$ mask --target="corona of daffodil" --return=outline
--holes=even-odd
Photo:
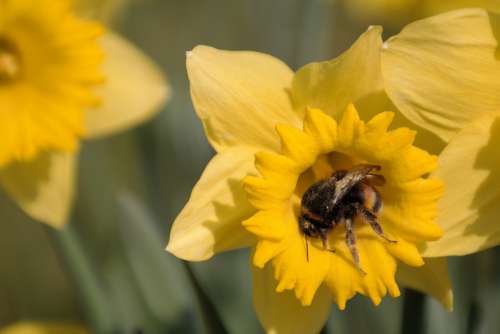
[[[187,55],[187,66],[194,106],[203,123],[208,140],[217,152],[195,187],[188,202],[174,223],[167,250],[180,258],[192,261],[206,260],[216,253],[242,247],[252,247],[254,302],[258,316],[266,331],[272,333],[318,333],[327,318],[332,300],[341,310],[356,293],[368,296],[376,306],[387,293],[396,298],[400,293],[398,283],[431,294],[448,309],[452,309],[452,294],[444,256],[471,252],[499,243],[492,235],[496,228],[479,216],[498,193],[497,187],[487,186],[485,199],[474,191],[489,174],[477,166],[476,158],[489,140],[489,127],[498,103],[498,73],[500,64],[495,57],[496,40],[489,14],[481,10],[462,10],[420,21],[408,26],[398,35],[383,43],[379,26],[370,28],[342,55],[331,61],[308,64],[294,73],[279,60],[261,53],[223,51],[204,46],[197,47]],[[376,190],[380,203],[375,206],[373,196],[360,198],[353,188],[345,188],[341,203],[330,217],[336,222],[335,228],[328,228],[325,242],[316,234],[304,235],[303,212],[316,226],[327,228],[320,215],[304,208],[303,196],[320,182],[366,165],[377,166],[371,176],[380,182],[366,183]],[[353,202],[357,208],[362,203],[371,213],[346,216],[340,213]],[[481,233],[469,237],[465,230],[482,225]],[[484,168],[492,167],[486,148]],[[341,189],[344,176],[339,176],[336,186]],[[474,138],[483,130],[483,138]],[[370,217],[378,220],[378,228]]]
[[[167,86],[159,71],[149,59],[123,39],[108,31],[98,23],[80,18],[73,10],[70,0],[0,0],[0,134],[0,184],[24,210],[35,218],[55,226],[65,224],[72,197],[78,151],[82,139],[94,138],[127,128],[146,119],[154,113],[167,97]]]

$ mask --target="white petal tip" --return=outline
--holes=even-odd
[[[189,249],[184,246],[180,245],[176,242],[175,243],[169,242],[164,250],[179,259],[192,262],[197,262],[204,261],[210,259],[214,255],[214,251],[206,252],[201,252],[197,244],[194,246],[194,249]]]
[[[172,244],[169,242],[165,248],[165,251],[175,256],[176,254],[175,255],[175,250],[173,246],[172,248]]]

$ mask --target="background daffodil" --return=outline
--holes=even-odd
[[[437,1],[433,0],[347,0],[341,1],[348,14],[354,18],[363,22],[382,22],[399,26],[418,19],[461,8],[471,8],[478,7],[493,11],[500,11],[500,2],[496,0],[441,0]]]
[[[352,269],[352,274],[338,263],[328,263],[327,257],[336,257],[319,247],[313,248],[312,270],[304,259],[304,248],[290,246],[290,231],[298,229],[297,211],[284,209],[280,205],[308,173],[320,173],[325,164],[315,155],[322,146],[357,138],[374,124],[386,124],[380,110],[394,110],[394,125],[419,129],[415,145],[439,156],[439,165],[426,182],[442,180],[446,189],[438,210],[416,209],[420,213],[427,212],[431,218],[437,213],[437,221],[444,231],[442,239],[439,229],[426,228],[423,219],[405,225],[408,239],[434,231],[426,237],[440,240],[421,243],[413,254],[408,248],[393,256],[407,265],[399,264],[396,278],[402,284],[432,294],[448,308],[452,308],[452,294],[443,256],[465,254],[498,244],[494,205],[498,189],[493,167],[498,165],[493,151],[498,133],[496,124],[498,91],[497,25],[495,15],[478,8],[447,13],[411,24],[398,35],[382,44],[380,28],[371,28],[346,52],[332,61],[309,64],[294,74],[282,63],[272,57],[258,53],[221,51],[207,47],[198,47],[188,54],[187,64],[193,102],[210,142],[217,152],[194,189],[188,202],[174,223],[167,249],[178,257],[193,261],[205,260],[218,252],[253,245],[254,303],[260,320],[268,332],[318,332],[327,318],[331,295],[341,308],[353,292],[365,293],[377,304],[387,290],[395,297],[398,291],[380,276],[377,284],[371,284]],[[373,250],[367,253],[378,258],[379,270],[392,261]],[[421,174],[433,171],[414,156],[411,164],[422,167]],[[321,272],[336,269],[335,275],[323,285]],[[330,243],[348,258],[341,242],[330,242]],[[424,256],[425,265],[420,267],[416,256],[410,261],[410,254]],[[335,163],[335,156],[326,164],[327,176]],[[354,102],[359,114],[349,108],[343,113],[350,101]],[[311,306],[303,308],[294,297]],[[409,202],[422,203],[418,197],[412,197]],[[242,180],[247,174],[261,177]],[[288,289],[295,289],[295,295],[281,291]],[[434,201],[439,197],[439,188],[435,188]],[[274,129],[277,125],[281,146]],[[274,266],[263,266],[270,259]],[[276,153],[258,153],[263,149]],[[372,155],[381,150],[371,148]],[[389,203],[386,218],[392,210]],[[325,259],[313,262],[324,254]],[[357,243],[366,241],[360,236]],[[364,156],[363,161],[374,161]],[[426,186],[420,191],[431,191]]]
[[[77,325],[72,324],[56,323],[25,322],[20,322],[0,329],[0,334],[87,334],[89,333],[84,327]]]
[[[169,94],[165,81],[153,63],[143,54],[117,35],[105,30],[101,25],[80,18],[74,13],[69,1],[62,0],[50,1],[19,0],[15,1],[0,1],[0,113],[3,120],[0,126],[3,137],[0,156],[0,184],[11,197],[32,217],[54,226],[61,226],[66,222],[73,195],[79,144],[82,139],[90,139],[114,133],[144,121],[153,115]]]

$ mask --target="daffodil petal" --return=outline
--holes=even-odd
[[[224,51],[205,46],[199,46],[187,53],[187,69],[191,87],[191,95],[197,113],[203,123],[207,137],[214,148],[218,151],[226,147],[238,145],[247,145],[267,149],[279,149],[279,143],[274,130],[275,125],[280,123],[296,125],[301,124],[301,116],[292,110],[287,90],[291,84],[293,73],[286,65],[276,58],[261,53],[246,51]]]
[[[143,53],[127,41],[114,33],[108,32],[101,40],[101,44],[104,50],[106,57],[103,67],[103,72],[106,78],[105,83],[96,91],[102,100],[100,105],[96,108],[86,111],[86,136],[90,138],[98,137],[118,132],[146,121],[158,112],[169,97],[169,87],[160,69]]]
[[[500,114],[486,114],[465,128],[454,137],[440,156],[439,167],[435,175],[445,183],[445,192],[439,204],[440,209],[437,222],[444,230],[444,235],[440,240],[428,243],[423,256],[438,256],[461,255],[478,252],[483,249],[500,244],[500,226],[498,218],[498,202],[500,198],[500,156],[497,151],[500,144]]]
[[[284,333],[291,334],[298,333],[296,334],[318,333],[327,321],[331,305],[331,297],[327,289],[323,287],[318,290],[315,297],[310,306],[302,306],[300,302],[291,291],[276,292],[277,281],[273,276],[273,268],[269,265],[262,269],[253,267],[253,288],[254,304],[258,317],[267,334],[273,334]]]
[[[86,334],[90,332],[82,326],[74,324],[57,323],[25,322],[20,322],[0,329],[0,334]]]
[[[453,294],[447,268],[447,260],[444,258],[426,258],[424,266],[416,267],[411,267],[401,263],[398,267],[397,276],[398,282],[402,285],[422,292],[431,295],[443,305],[447,310],[452,311],[453,309]]]
[[[28,214],[34,218],[57,228],[61,228],[67,221],[74,195],[75,174],[77,163],[77,155],[68,154],[43,153],[34,160],[29,162],[15,162],[0,170],[0,184],[19,206]]]
[[[478,9],[464,9],[447,13],[410,24],[400,33],[386,42],[382,55],[382,70],[388,95],[402,113],[413,122],[437,135],[447,142],[457,132],[482,113],[496,111],[500,108],[500,80],[500,67],[498,41],[500,34],[500,16]]]
[[[185,260],[196,261],[206,260],[218,252],[253,245],[255,241],[253,236],[243,227],[241,223],[252,216],[256,210],[249,204],[241,181],[245,175],[256,172],[254,165],[254,157],[255,151],[242,147],[234,147],[217,154],[209,163],[192,192],[190,199],[176,219],[172,227],[167,250],[176,256]]]
[[[317,108],[337,119],[350,102],[356,103],[383,91],[383,83],[381,78],[380,53],[382,42],[381,35],[382,31],[381,27],[372,27],[363,34],[350,49],[337,58],[330,61],[307,64],[294,75],[291,95],[295,109],[303,113],[307,107]]]

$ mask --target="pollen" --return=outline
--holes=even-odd
[[[243,222],[243,226],[258,238],[253,258],[254,265],[261,268],[272,264],[277,282],[277,291],[292,290],[303,305],[310,305],[317,290],[322,284],[327,286],[340,309],[344,309],[347,301],[357,293],[367,296],[377,305],[387,293],[396,298],[400,293],[395,277],[398,262],[417,267],[425,264],[419,252],[419,244],[440,238],[443,232],[434,221],[437,213],[437,202],[443,191],[442,183],[438,179],[426,177],[437,167],[437,157],[414,146],[415,132],[405,128],[389,129],[394,115],[389,112],[382,112],[367,122],[361,120],[354,106],[350,104],[338,122],[320,110],[311,108],[306,112],[302,129],[286,126],[278,126],[277,131],[282,143],[282,152],[260,152],[256,154],[255,162],[259,175],[246,176],[244,183],[248,199],[258,211],[254,216]]]
[[[103,82],[104,78],[100,71],[100,65],[103,59],[103,52],[97,39],[104,31],[100,25],[77,17],[73,12],[69,0],[17,0],[13,1],[0,1],[0,131],[2,138],[0,145],[0,168],[14,161],[25,161],[34,159],[40,151],[74,151],[85,132],[84,121],[85,111],[100,101],[93,91],[94,87]]]

